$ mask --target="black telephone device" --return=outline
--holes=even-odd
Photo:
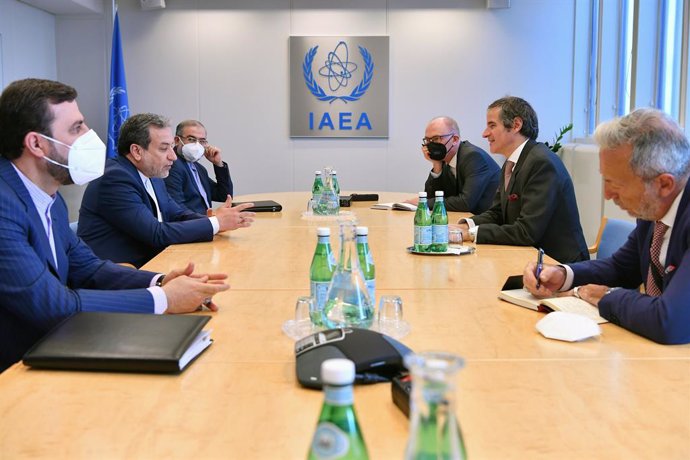
[[[400,342],[386,335],[370,330],[355,328],[341,328],[321,331],[299,340],[295,343],[296,365],[297,379],[303,386],[313,388],[321,388],[320,368],[323,361],[327,359],[338,358],[350,359],[355,365],[355,383],[368,383],[387,382],[405,370],[403,363],[403,357],[412,351]]]

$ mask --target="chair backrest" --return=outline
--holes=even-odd
[[[78,229],[78,221],[73,221],[75,222],[70,222],[69,227],[70,225],[70,229],[76,234]]]
[[[596,259],[602,259],[610,257],[615,252],[625,243],[629,235],[636,226],[635,222],[617,219],[607,219],[604,226],[596,253],[597,253]]]

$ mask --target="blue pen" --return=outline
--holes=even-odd
[[[538,249],[538,254],[536,270],[535,276],[536,278],[536,288],[539,289],[540,287],[540,275],[542,271],[543,267],[543,259],[544,253],[543,249],[539,248]]]

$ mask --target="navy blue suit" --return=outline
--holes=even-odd
[[[599,302],[600,315],[612,322],[643,336],[662,344],[690,343],[690,181],[686,186],[674,222],[665,263],[665,271],[662,278],[662,295],[657,297],[641,294],[637,288],[646,281],[650,262],[650,248],[654,227],[654,222],[638,220],[637,225],[624,245],[609,258],[578,263],[570,265],[574,273],[574,286],[593,283],[627,288],[614,291],[604,296]]]
[[[83,197],[79,215],[78,233],[99,257],[117,262],[127,262],[139,267],[151,259],[169,245],[201,241],[211,241],[213,237],[213,228],[207,216],[194,213],[183,207],[170,198],[162,179],[152,178],[151,180],[164,221],[160,223],[154,213],[153,205],[134,164],[125,157],[120,156],[107,161],[104,176],[90,183],[87,187]]]
[[[59,322],[79,311],[100,311],[154,313],[153,299],[147,289],[155,273],[135,270],[98,259],[83,241],[79,240],[69,226],[67,208],[59,193],[51,209],[52,231],[54,236],[57,261],[56,267],[45,230],[29,193],[9,161],[0,156],[0,371],[19,360],[28,348]]]
[[[458,149],[456,167],[456,176],[451,172],[450,167],[444,163],[440,176],[435,178],[429,174],[425,186],[430,208],[433,208],[435,192],[439,190],[444,191],[444,199],[446,210],[453,211],[471,212],[475,214],[480,214],[489,208],[496,193],[500,178],[500,168],[494,160],[482,149],[464,140]]]
[[[504,186],[505,179],[502,172],[498,189],[491,208],[480,215],[471,217],[478,226],[477,243],[498,244],[541,247],[551,257],[561,262],[567,263],[590,259],[579,218],[579,214],[572,181],[560,158],[544,145],[530,140],[525,145],[517,163],[513,169],[507,191]]]
[[[205,214],[208,207],[197,187],[191,170],[187,161],[179,155],[177,159],[173,164],[168,177],[164,179],[169,195],[178,203],[199,214]],[[226,201],[228,195],[233,195],[233,185],[227,163],[223,162],[223,166],[219,167],[214,164],[214,170],[217,183],[209,178],[207,170],[198,163],[195,164],[200,180],[208,198],[212,201],[222,202]]]

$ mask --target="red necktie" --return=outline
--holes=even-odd
[[[664,273],[664,269],[660,262],[660,255],[663,238],[669,227],[659,220],[655,224],[650,251],[650,265],[647,278],[646,287],[646,294],[653,296],[657,296],[661,295],[661,278]],[[654,276],[653,271],[655,268],[658,277]],[[657,283],[656,279],[659,279],[659,283]]]
[[[504,188],[507,192],[507,190],[509,183],[513,168],[515,164],[513,161],[506,161],[506,163],[504,173]]]

